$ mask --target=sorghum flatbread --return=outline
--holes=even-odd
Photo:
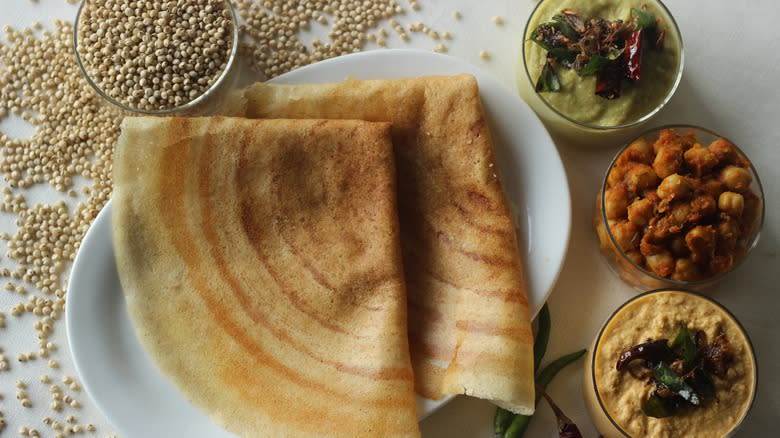
[[[368,437],[381,436],[419,436],[407,335],[407,314],[397,215],[394,162],[388,124],[357,121],[251,120],[235,118],[125,118],[114,164],[113,235],[118,271],[133,325],[148,354],[189,400],[226,429],[242,436]]]
[[[530,414],[534,409],[532,338],[528,301],[512,216],[498,178],[491,136],[484,116],[476,80],[470,74],[450,77],[424,77],[395,80],[348,80],[342,83],[291,85],[256,84],[231,97],[233,111],[242,104],[246,105],[245,116],[255,118],[299,118],[356,119],[391,122],[398,181],[402,250],[408,292],[410,345],[417,391],[425,397],[437,399],[447,394],[466,394],[488,399],[515,412]]]

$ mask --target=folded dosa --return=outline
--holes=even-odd
[[[114,164],[113,233],[116,261],[131,320],[144,347],[161,369],[190,401],[226,429],[242,436],[274,437],[293,436],[329,437],[419,436],[406,326],[407,316],[398,227],[394,162],[388,125],[358,121],[249,120],[234,118],[125,118]]]
[[[437,399],[446,394],[466,394],[488,399],[515,412],[529,414],[534,408],[532,337],[527,296],[512,216],[498,177],[491,137],[484,116],[476,80],[470,74],[450,77],[425,77],[395,80],[348,80],[342,83],[291,85],[256,84],[233,96],[234,111],[242,104],[246,105],[245,116],[253,118],[298,118],[357,119],[391,122],[398,181],[398,198],[403,260],[408,291],[410,346],[417,391],[425,397]]]

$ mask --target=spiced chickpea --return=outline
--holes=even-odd
[[[648,224],[654,213],[655,206],[653,202],[647,199],[636,199],[634,202],[627,206],[627,213],[629,221],[638,226],[644,226]]]
[[[679,172],[683,163],[683,151],[681,147],[677,146],[666,146],[659,149],[657,154],[653,162],[652,166],[659,178],[665,178],[670,175]]]
[[[733,250],[737,244],[739,233],[739,228],[732,216],[724,215],[716,225],[716,229],[718,237],[718,245],[720,249],[728,251]]]
[[[692,200],[691,205],[694,214],[691,220],[698,221],[708,218],[717,212],[717,205],[714,197],[708,194],[702,194],[697,196]]]
[[[697,263],[705,263],[710,260],[711,256],[715,249],[717,241],[717,235],[712,225],[703,226],[698,224],[685,235],[685,241],[688,248],[691,253],[691,259]]]
[[[750,173],[747,169],[740,167],[731,165],[726,167],[721,171],[720,176],[721,181],[732,191],[742,192],[748,189],[752,181]]]
[[[684,236],[678,235],[669,240],[668,246],[671,252],[675,255],[680,257],[688,255],[690,253],[685,242]]]
[[[628,204],[628,195],[625,187],[621,185],[607,190],[604,197],[604,206],[607,217],[607,219],[620,219],[626,216]]]
[[[715,154],[710,150],[697,143],[691,148],[684,152],[684,159],[687,166],[691,168],[696,177],[700,177],[709,172],[718,165],[718,160]]]
[[[656,191],[657,195],[664,201],[671,201],[677,199],[685,199],[691,195],[693,190],[692,186],[686,179],[686,178],[674,172],[673,174],[666,176],[659,185]]]
[[[761,219],[762,201],[751,189],[753,178],[749,163],[734,145],[721,138],[704,147],[692,132],[680,134],[673,129],[663,129],[654,142],[644,137],[629,144],[615,160],[606,178],[603,213],[608,220],[608,228],[597,222],[596,226],[603,251],[615,254],[620,267],[625,270],[635,265],[658,276],[681,281],[703,280],[730,269],[747,248]],[[623,255],[617,254],[612,242],[620,248]]]
[[[729,253],[716,254],[711,261],[709,265],[710,269],[713,273],[720,273],[729,271],[733,267],[734,263],[734,258],[733,254]]]
[[[698,280],[701,276],[700,268],[690,259],[686,258],[678,258],[675,262],[674,271],[671,276],[671,279],[679,281],[693,281]]]
[[[741,229],[742,234],[749,234],[758,221],[761,214],[761,200],[755,193],[748,191],[743,193],[744,201],[744,207],[741,219]]]
[[[713,154],[720,166],[736,164],[738,161],[739,154],[735,146],[727,140],[720,138],[712,142],[707,149]]]
[[[657,254],[646,256],[645,260],[648,268],[656,274],[662,277],[669,277],[674,270],[675,264],[675,258],[667,251]]]
[[[634,162],[652,165],[655,155],[652,146],[646,139],[640,138],[629,145],[618,160],[620,164],[627,162]]]
[[[718,199],[718,206],[719,210],[730,215],[740,217],[744,209],[744,198],[741,194],[728,191],[721,193]]]
[[[658,153],[662,148],[670,146],[680,148],[686,150],[694,145],[697,141],[693,132],[687,132],[681,135],[674,129],[665,129],[659,132],[659,137],[653,144],[654,151]]]
[[[639,242],[639,228],[627,220],[621,220],[610,224],[610,230],[616,242],[624,252],[625,251],[635,250]]]
[[[625,175],[625,181],[627,189],[634,194],[639,193],[656,185],[658,180],[658,178],[654,170],[649,166],[644,164],[631,162],[630,167]]]

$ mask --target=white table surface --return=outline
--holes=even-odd
[[[708,293],[729,308],[742,321],[755,346],[759,369],[759,387],[752,413],[737,436],[743,437],[764,436],[777,428],[770,423],[780,415],[780,348],[780,264],[778,260],[780,165],[780,91],[775,85],[780,77],[780,34],[777,23],[780,4],[772,0],[753,0],[748,3],[725,0],[698,1],[670,0],[666,2],[682,30],[685,48],[685,70],[683,80],[673,100],[650,125],[673,123],[697,124],[721,132],[742,147],[755,164],[764,186],[766,201],[766,218],[760,242],[748,261]],[[572,196],[573,220],[570,247],[561,276],[549,300],[553,324],[547,360],[589,345],[599,326],[615,307],[637,293],[615,277],[598,254],[596,240],[590,225],[594,196],[603,172],[617,148],[583,149],[571,144],[557,144],[567,171]],[[514,90],[515,65],[523,26],[534,4],[533,0],[418,0],[423,9],[397,18],[404,24],[422,22],[439,31],[450,31],[454,40],[445,42],[449,53],[492,72],[502,82]],[[30,351],[35,344],[32,323],[17,323],[9,312],[16,298],[3,293],[0,297],[0,310],[6,313],[7,328],[0,331],[0,346],[14,366],[10,372],[0,372],[0,407],[8,426],[0,435],[13,436],[23,425],[35,427],[45,436],[54,436],[52,430],[40,422],[47,415],[64,423],[65,415],[72,413],[81,424],[94,423],[99,437],[116,433],[83,392],[78,397],[84,407],[58,415],[49,409],[48,385],[38,383],[39,375],[49,373],[58,384],[62,375],[76,376],[66,341],[64,320],[58,322],[52,337],[61,348],[53,356],[60,362],[61,370],[48,370],[44,362],[16,367],[16,352]],[[490,437],[494,407],[484,401],[459,397],[422,422],[423,437]],[[58,18],[73,20],[77,8],[63,0],[18,1],[0,0],[0,25],[28,26],[37,21],[47,24]],[[582,363],[564,370],[547,390],[588,437],[598,436],[586,413],[581,394]],[[526,436],[535,437],[556,437],[554,417],[542,404]],[[382,24],[389,32],[388,47],[432,49],[437,43],[419,34],[410,34],[412,41],[406,44],[396,38],[388,23]],[[25,409],[14,398],[16,380],[28,382],[27,393],[34,407]],[[0,129],[13,135],[15,120],[0,120]],[[0,231],[15,233],[13,221],[0,221]],[[479,58],[481,49],[492,54],[488,62]],[[495,15],[503,18],[504,24],[498,27],[491,20]],[[39,198],[50,202],[53,195],[46,192]],[[463,15],[460,21],[451,16],[456,9]]]

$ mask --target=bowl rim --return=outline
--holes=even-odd
[[[763,186],[753,163],[739,146],[728,138],[710,129],[690,124],[669,124],[647,129],[624,144],[613,157],[602,179],[601,189],[599,191],[599,214],[606,233],[613,248],[621,258],[639,271],[653,280],[664,283],[668,287],[687,288],[704,287],[715,283],[738,268],[747,259],[747,255],[758,245],[765,218],[765,196]],[[704,132],[709,135],[726,140],[733,145],[736,149],[749,164],[751,175],[757,186],[760,203],[760,214],[756,221],[754,234],[750,242],[746,247],[743,254],[728,271],[722,272],[716,275],[699,280],[691,281],[682,281],[660,276],[636,264],[618,244],[610,229],[608,219],[606,215],[606,205],[605,196],[607,188],[609,175],[622,153],[634,142],[639,139],[662,131],[668,129],[685,129]]]
[[[77,64],[83,76],[92,89],[107,101],[121,110],[132,113],[154,116],[161,116],[185,113],[211,98],[220,87],[224,84],[235,64],[238,53],[240,30],[234,5],[231,0],[222,0],[227,6],[231,13],[232,21],[232,31],[231,46],[226,63],[220,74],[205,91],[195,98],[175,107],[155,110],[147,110],[133,107],[119,101],[105,93],[98,84],[93,81],[86,69],[79,53],[79,42],[78,31],[82,13],[89,0],[82,0],[78,8],[73,26],[72,43]]]
[[[743,336],[747,344],[753,369],[754,380],[751,389],[750,399],[740,418],[728,432],[727,436],[730,436],[741,427],[754,405],[758,389],[759,371],[755,348],[745,328],[736,316],[727,308],[713,298],[693,290],[682,288],[665,287],[646,291],[630,298],[619,306],[608,316],[595,337],[590,358],[590,385],[601,410],[604,415],[616,429],[627,438],[633,438],[615,420],[604,405],[596,380],[596,357],[599,344],[608,325],[621,310],[638,300],[646,298],[651,295],[673,292],[689,295],[703,300],[713,305],[729,317],[735,324]]]
[[[646,122],[652,118],[665,107],[673,97],[681,82],[684,68],[685,52],[682,34],[676,21],[673,15],[666,5],[660,0],[647,0],[648,2],[657,4],[661,10],[669,17],[669,22],[668,27],[674,31],[680,44],[679,51],[679,61],[674,83],[662,101],[650,111],[637,119],[633,121],[617,125],[601,125],[579,121],[563,113],[553,106],[541,95],[537,92],[533,91],[542,103],[557,116],[574,125],[583,128],[598,131],[615,131],[638,126]],[[529,72],[526,56],[526,38],[529,33],[529,27],[532,20],[541,6],[553,0],[540,0],[534,7],[524,27],[523,34],[523,39],[521,45],[521,56],[523,68],[526,78],[532,86],[536,83]]]

